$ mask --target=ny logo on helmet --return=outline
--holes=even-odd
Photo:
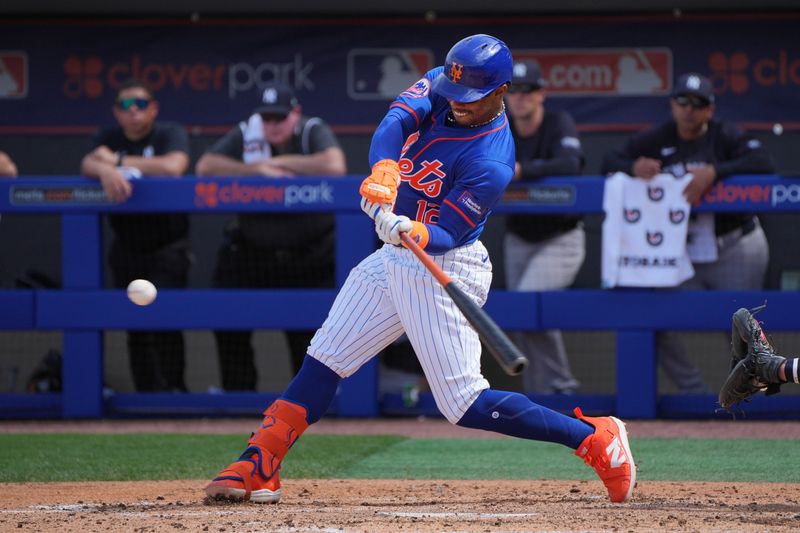
[[[461,79],[462,73],[463,65],[452,62],[449,74],[450,77],[453,82],[457,82]]]

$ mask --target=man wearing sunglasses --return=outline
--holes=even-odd
[[[671,120],[635,135],[621,148],[606,155],[602,168],[605,173],[622,172],[644,179],[652,179],[656,174],[667,173],[679,177],[689,173],[693,176],[684,190],[684,195],[690,204],[698,201],[715,182],[731,175],[769,173],[775,172],[775,165],[771,157],[758,140],[744,133],[733,124],[714,119],[715,99],[712,82],[698,73],[688,73],[679,77],[670,100]],[[689,224],[689,239],[687,247],[695,273],[680,287],[695,290],[757,290],[762,288],[769,255],[766,237],[755,214],[692,214]],[[659,362],[672,381],[685,393],[703,393],[709,391],[698,370],[689,360],[678,335],[665,331],[657,336]]]
[[[118,125],[103,129],[93,138],[92,149],[83,159],[81,165],[82,174],[99,180],[107,197],[114,202],[124,202],[129,198],[135,185],[135,177],[148,176],[179,178],[185,173],[189,162],[189,142],[185,129],[177,123],[156,121],[160,109],[148,87],[141,81],[132,79],[123,83],[118,90],[112,111]],[[109,253],[109,260],[115,288],[125,288],[134,278],[150,279],[158,288],[182,288],[187,286],[190,261],[188,237],[188,216],[184,213],[138,214],[110,215],[108,219],[114,235]],[[184,340],[181,331],[137,331],[127,333],[130,362],[135,388],[139,391],[185,391],[184,376]]]
[[[233,128],[206,151],[198,161],[196,169],[197,176],[259,176],[290,179],[299,176],[340,176],[346,173],[345,155],[330,127],[320,118],[302,116],[300,105],[291,87],[276,82],[264,88],[258,105],[249,118]],[[334,287],[334,220],[332,214],[288,213],[242,213],[226,232],[226,241],[220,249],[214,277],[215,286],[223,288]],[[222,386],[226,391],[255,390],[257,379],[251,331],[216,331]],[[286,333],[294,372],[298,372],[314,331],[290,331]]]
[[[514,181],[533,182],[547,176],[580,174],[584,161],[584,157],[574,121],[567,112],[544,109],[546,87],[538,63],[530,60],[519,60],[514,63],[512,82],[505,99],[516,150]],[[528,291],[556,290],[569,287],[573,282],[585,258],[585,236],[580,217],[568,215],[533,216],[529,215],[511,215],[506,218],[507,232],[504,239],[506,286],[511,290]],[[518,333],[515,339],[523,352],[531,358],[531,364],[522,376],[525,392],[571,394],[579,385],[570,368],[561,332],[557,330]]]

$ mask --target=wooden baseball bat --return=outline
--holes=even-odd
[[[400,236],[403,242],[419,259],[443,287],[453,301],[476,331],[487,348],[507,374],[514,376],[519,374],[528,366],[528,361],[495,322],[465,293],[444,272],[417,244],[407,233],[401,231]]]

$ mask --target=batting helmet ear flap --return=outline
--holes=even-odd
[[[443,72],[433,80],[432,91],[451,100],[467,103],[479,100],[501,85],[512,81],[513,61],[510,51],[503,41],[489,35],[478,34],[467,37],[455,44],[447,54]]]

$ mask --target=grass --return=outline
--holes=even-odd
[[[284,462],[281,476],[285,478],[447,479],[593,479],[594,473],[569,451],[560,445],[512,439],[413,439],[397,436],[306,435],[298,442]],[[124,434],[0,434],[0,482],[122,480],[207,479],[234,459],[243,448],[242,435]],[[786,458],[797,456],[799,445],[791,440],[761,440],[673,439],[640,438],[630,441],[639,469],[638,480],[800,482],[800,471],[785,467]]]
[[[242,435],[128,434],[0,434],[0,482],[49,481],[130,480],[203,479],[213,477],[222,468],[237,458],[246,445]],[[402,437],[388,436],[361,438],[333,435],[311,435],[297,443],[290,455],[291,461],[285,461],[281,472],[284,477],[307,478],[326,478],[335,477],[359,461],[402,440]]]
[[[342,476],[354,478],[470,479],[593,479],[595,474],[567,449],[560,445],[522,440],[476,440],[408,439],[353,464]],[[786,458],[797,456],[800,451],[800,444],[790,440],[744,440],[633,438],[631,444],[640,480],[800,482],[800,470],[786,467]]]

